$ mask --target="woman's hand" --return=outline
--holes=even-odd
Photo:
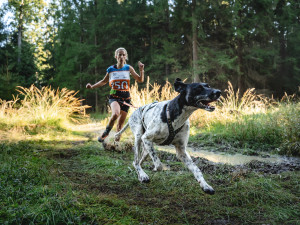
[[[144,71],[144,64],[139,61],[138,60],[138,64],[140,72],[143,71]]]
[[[87,89],[92,89],[92,86],[89,82],[86,86]]]

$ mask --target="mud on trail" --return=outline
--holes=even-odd
[[[295,157],[269,156],[271,155],[263,156],[250,156],[239,154],[224,154],[224,152],[208,151],[203,151],[196,148],[192,150],[188,146],[187,150],[191,156],[193,160],[197,165],[203,172],[208,174],[225,173],[230,173],[238,171],[249,172],[257,172],[271,174],[278,174],[287,171],[300,171],[300,158]],[[175,149],[173,146],[168,146],[166,147],[156,147],[157,153],[160,159],[166,162],[167,168],[172,168],[172,170],[179,170],[170,165],[167,163],[172,161],[179,162],[181,161],[177,159]],[[103,144],[104,149],[108,151],[125,151],[130,152],[133,146],[129,143],[116,144],[110,141]],[[237,160],[237,162],[229,163],[221,163],[223,158],[225,158],[225,162],[228,162],[228,160]],[[207,159],[214,158],[218,157],[217,162],[211,161]],[[207,157],[197,157],[197,155],[204,155],[206,154],[210,155]],[[152,168],[148,161],[145,166]],[[212,153],[214,157],[209,157]]]
[[[217,148],[209,146],[206,147],[201,144],[192,142],[188,144],[187,150],[193,159],[204,173],[215,173],[219,172],[228,173],[237,171],[258,172],[269,174],[278,174],[287,171],[300,171],[300,158],[296,157],[287,157],[276,155],[271,155],[268,153],[250,151],[252,155],[243,155],[244,149],[231,148],[229,150],[227,146],[217,146]],[[132,138],[120,142],[116,145],[113,139],[115,133],[111,131],[111,133],[104,143],[103,148],[107,150],[107,151],[128,152],[133,155],[132,150],[133,144]],[[165,160],[168,162],[175,161],[180,162],[176,157],[175,147],[171,146],[163,147],[156,146],[157,154],[161,156],[161,160]],[[91,140],[94,139],[103,132],[96,124],[90,124],[87,129],[85,129],[90,136]],[[167,166],[170,167],[173,165]],[[152,167],[148,165],[148,167]],[[176,170],[176,168],[172,167]]]
[[[257,172],[269,174],[278,174],[287,171],[300,171],[300,159],[292,157],[286,158],[279,163],[275,162],[268,162],[256,160],[253,160],[247,163],[238,165],[232,165],[220,163],[216,163],[208,160],[202,157],[192,157],[193,161],[195,162],[197,166],[201,169],[203,173],[210,174],[218,174],[233,173],[237,171],[243,171],[244,173],[251,172]],[[174,161],[181,162],[177,158],[175,154],[167,152],[160,151],[158,154],[162,160],[169,162]],[[175,169],[177,168],[172,168]]]

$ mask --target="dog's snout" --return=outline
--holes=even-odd
[[[220,97],[221,93],[221,91],[219,90],[215,90],[215,95],[218,99]]]
[[[213,89],[209,97],[212,99],[218,99],[220,97],[221,93],[221,91],[217,89]]]

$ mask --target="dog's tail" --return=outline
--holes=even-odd
[[[116,133],[114,137],[115,139],[115,141],[120,139],[121,134],[128,128],[129,124],[128,121],[123,128],[117,133]]]

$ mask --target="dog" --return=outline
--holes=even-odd
[[[134,135],[135,139],[133,150],[134,150],[134,158],[133,165],[137,173],[139,181],[146,183],[150,181],[149,177],[142,168],[141,165],[144,160],[147,156],[149,154],[154,164],[154,171],[162,170],[163,166],[160,160],[156,155],[153,144],[162,145],[166,145],[171,144],[175,146],[176,150],[176,155],[194,175],[200,186],[205,193],[212,194],[216,193],[210,185],[209,186],[203,177],[202,173],[192,160],[186,149],[189,137],[189,131],[190,127],[189,122],[189,118],[193,112],[200,108],[210,112],[214,111],[215,107],[209,105],[210,102],[216,101],[220,98],[221,92],[220,90],[211,88],[207,83],[196,83],[186,84],[181,81],[181,79],[177,78],[174,84],[175,91],[180,93],[178,96],[171,100],[160,102],[155,102],[138,108],[130,117],[127,124],[119,132],[115,134],[115,140],[119,138],[122,133],[130,126],[131,130]],[[140,150],[143,144],[143,151]]]

